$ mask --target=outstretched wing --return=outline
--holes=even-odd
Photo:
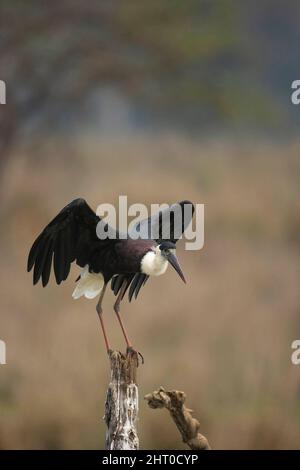
[[[192,219],[194,212],[194,205],[189,201],[182,201],[172,205],[165,209],[158,212],[152,216],[139,222],[134,228],[133,230],[137,231],[142,234],[143,238],[149,237],[154,234],[154,238],[158,244],[164,241],[169,241],[176,243],[189,225]],[[131,301],[134,295],[136,299],[141,288],[147,281],[149,277],[142,273],[137,273],[134,275],[117,275],[112,280],[111,287],[116,296],[119,292],[124,281],[126,284],[126,288],[123,294],[123,298],[130,285],[129,294],[129,301]]]
[[[179,240],[190,223],[194,213],[194,205],[189,201],[184,200],[180,202],[173,204],[165,209],[159,211],[152,216],[137,223],[133,230],[141,234],[142,238],[146,238],[153,239],[160,243],[163,241],[169,241],[175,243]]]
[[[43,286],[46,286],[49,280],[52,263],[53,262],[55,276],[57,284],[59,284],[66,279],[70,271],[70,266],[72,262],[76,260],[77,264],[82,267],[89,263],[90,255],[100,241],[97,236],[96,229],[98,222],[101,220],[89,206],[84,199],[76,199],[60,211],[58,215],[49,223],[35,241],[31,248],[29,255],[27,269],[29,273],[34,266],[33,277],[33,283],[36,284],[41,277]]]

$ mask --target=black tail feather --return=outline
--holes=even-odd
[[[125,281],[126,283],[126,287],[123,292],[122,299],[123,299],[129,287],[130,287],[128,296],[130,302],[134,295],[136,299],[141,288],[145,284],[149,277],[148,275],[141,273],[137,273],[133,274],[126,274],[128,275],[121,274],[117,275],[112,278],[111,284],[111,288],[114,293],[114,295],[118,295],[122,286]]]

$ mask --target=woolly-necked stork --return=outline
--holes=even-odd
[[[100,294],[96,308],[100,321],[107,351],[111,351],[102,317],[102,302],[107,285],[111,281],[112,290],[117,297],[114,308],[129,350],[133,348],[126,332],[119,313],[121,301],[129,287],[129,301],[135,294],[135,299],[141,288],[150,276],[158,276],[165,273],[170,263],[185,283],[185,279],[175,254],[176,243],[189,224],[194,212],[194,207],[191,202],[185,201],[175,204],[138,223],[134,228],[142,232],[145,228],[149,229],[149,233],[156,233],[156,239],[133,239],[128,232],[125,239],[119,237],[119,233],[115,231],[116,236],[112,238],[100,239],[97,235],[97,226],[99,222],[105,223],[89,206],[84,199],[76,199],[63,208],[59,213],[45,228],[34,242],[29,253],[27,269],[29,272],[34,266],[33,277],[34,285],[41,279],[44,288],[49,282],[52,260],[57,285],[68,277],[71,263],[75,261],[82,269],[81,273],[77,279],[77,284],[72,296],[75,300],[83,296],[91,300]],[[182,212],[180,227],[175,229],[174,209],[178,209]],[[168,220],[168,239],[162,238],[163,231]]]

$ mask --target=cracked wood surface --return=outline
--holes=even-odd
[[[104,419],[107,425],[106,440],[106,450],[139,450],[139,441],[136,427],[138,415],[138,387],[136,381],[136,372],[138,365],[138,356],[135,351],[131,351],[124,355],[118,351],[114,351],[110,354],[111,378],[107,393],[105,405],[105,414]]]

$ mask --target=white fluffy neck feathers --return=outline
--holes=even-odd
[[[141,271],[145,274],[153,276],[158,276],[164,274],[166,271],[168,266],[168,262],[166,258],[161,254],[160,248],[156,246],[155,251],[151,251],[147,252],[145,256],[142,258],[141,265]]]

